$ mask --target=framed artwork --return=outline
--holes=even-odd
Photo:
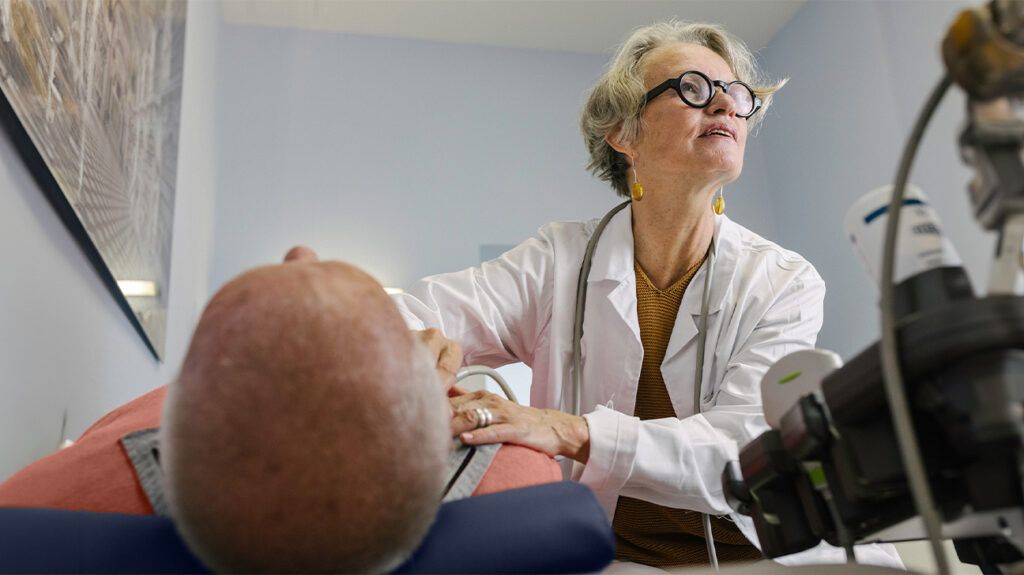
[[[35,180],[140,336],[157,359],[164,354],[184,50],[186,0],[0,0],[0,123]]]

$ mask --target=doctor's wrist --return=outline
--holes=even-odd
[[[559,454],[584,464],[588,462],[590,449],[590,437],[588,424],[584,417],[564,413],[560,413],[564,418],[557,427],[556,431],[561,441],[561,448]]]

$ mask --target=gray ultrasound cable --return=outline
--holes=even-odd
[[[923,107],[905,147],[898,170],[888,214],[883,257],[880,304],[882,319],[881,355],[884,385],[890,406],[891,415],[911,491],[916,508],[923,521],[939,573],[945,575],[951,572],[941,541],[941,525],[924,467],[906,398],[900,363],[896,324],[894,269],[898,225],[906,186],[912,164],[925,129],[945,93],[951,84],[951,80],[947,73],[937,84]]]
[[[472,375],[485,375],[495,381],[508,399],[515,403],[519,403],[514,393],[503,377],[495,370],[489,367],[477,365],[468,366],[460,370],[456,375],[456,383]]]

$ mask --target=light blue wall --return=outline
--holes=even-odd
[[[769,72],[793,78],[777,99],[771,114],[775,128],[764,135],[765,179],[776,207],[779,242],[811,259],[827,282],[826,319],[818,344],[849,357],[878,338],[877,292],[853,255],[841,225],[847,208],[867,190],[892,182],[905,139],[922,104],[942,71],[938,45],[951,19],[967,3],[934,1],[919,2],[809,1],[761,54]],[[976,289],[985,288],[994,240],[979,229],[970,215],[965,187],[971,173],[961,164],[956,147],[958,127],[963,118],[964,98],[957,92],[949,95],[926,135],[911,179],[932,201],[973,277]]]
[[[576,121],[586,92],[606,64],[607,56],[488,47],[229,25],[224,32],[220,89],[220,164],[211,286],[215,288],[245,268],[278,259],[290,245],[301,242],[316,247],[323,256],[348,260],[369,270],[387,285],[405,286],[421,276],[476,265],[482,244],[517,244],[549,220],[595,218],[619,200],[606,184],[595,180],[585,171],[586,155]],[[774,231],[774,217],[760,179],[744,179],[727,190],[731,214],[769,236]],[[751,143],[750,164],[760,163],[756,141]]]
[[[188,13],[185,63],[166,355],[166,363],[160,364],[152,357],[23,166],[6,136],[0,133],[0,227],[5,241],[0,242],[0,258],[4,263],[0,283],[0,482],[29,462],[53,451],[59,443],[63,411],[68,410],[67,437],[74,438],[109,409],[174,378],[198,314],[207,297],[209,239],[216,153],[212,134],[215,121],[213,90],[216,85],[214,62],[219,15],[217,5],[192,1]]]
[[[63,410],[68,409],[67,436],[73,438],[113,407],[174,378],[198,315],[212,291],[245,268],[276,260],[293,243],[313,244],[327,257],[347,259],[370,270],[389,285],[406,285],[418,277],[477,264],[480,244],[517,244],[547,220],[597,217],[618,199],[584,171],[585,156],[576,118],[586,90],[607,62],[604,56],[495,48],[222,25],[217,3],[193,1],[189,9],[166,363],[153,360],[22,166],[7,140],[0,138],[0,227],[8,241],[0,244],[6,270],[0,276],[0,398],[0,480],[58,445]],[[727,191],[731,215],[770,237],[774,232],[773,212],[761,178],[745,176]],[[757,140],[750,140],[747,162],[749,172],[762,163]]]
[[[5,367],[0,416],[0,479],[56,443],[62,407],[71,405],[69,432],[74,435],[108,408],[172,378],[197,315],[210,292],[247,267],[277,260],[292,243],[308,243],[328,257],[346,259],[368,269],[389,285],[404,286],[420,276],[476,264],[481,244],[516,244],[548,220],[596,217],[617,200],[606,186],[584,172],[585,156],[576,119],[586,91],[605,65],[607,56],[508,49],[218,24],[217,6],[193,1],[190,14],[167,365],[154,364],[13,155],[8,142],[0,140],[0,223],[10,240],[1,249],[9,270],[0,276],[1,362]],[[803,255],[816,264],[829,284],[826,323],[819,342],[848,357],[877,337],[876,294],[855,260],[840,228],[844,211],[863,192],[891,180],[901,145],[922,100],[940,72],[937,42],[960,2],[812,2],[762,51],[761,59],[773,75],[793,77],[748,148],[744,176],[726,191],[731,217]],[[956,93],[944,106],[923,147],[914,179],[931,197],[980,288],[985,282],[993,242],[969,218],[963,186],[970,174],[960,163],[954,144],[964,100]]]

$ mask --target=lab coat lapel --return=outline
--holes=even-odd
[[[605,288],[603,292],[621,320],[629,327],[637,342],[641,342],[636,307],[634,259],[634,248],[631,224],[631,207],[627,207],[613,217],[605,229],[595,251],[590,276],[588,280],[588,292],[595,288],[595,284],[604,284]]]
[[[631,209],[627,207],[613,217],[597,244],[588,281],[588,295],[582,347],[584,362],[583,374],[584,378],[582,404],[585,413],[594,407],[597,397],[609,397],[607,391],[611,389],[617,390],[604,406],[626,413],[632,413],[635,402],[635,394],[643,357],[643,351],[636,308],[635,280]],[[628,327],[628,332],[613,326],[620,321]],[[622,337],[611,337],[620,332]]]

